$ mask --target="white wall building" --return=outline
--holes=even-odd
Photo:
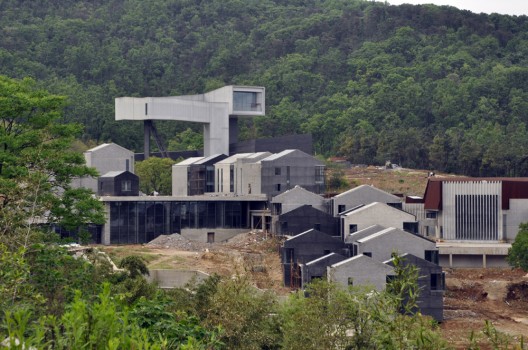
[[[402,210],[393,207],[384,203],[376,202],[346,211],[340,215],[341,219],[341,233],[343,238],[350,234],[373,225],[380,225],[386,227],[393,227],[413,232],[416,232],[417,224],[415,216]]]
[[[327,267],[327,277],[328,281],[338,283],[343,286],[370,286],[379,291],[382,291],[386,286],[387,275],[394,275],[394,268],[383,263],[383,262],[376,260],[364,255],[358,255]]]
[[[512,242],[516,237],[520,223],[528,221],[528,178],[430,178],[424,196],[424,207],[428,218],[434,219],[435,227],[435,236],[439,239],[451,241],[470,242]]]
[[[332,214],[336,216],[345,211],[356,207],[360,205],[366,205],[375,202],[386,203],[390,203],[401,208],[402,199],[401,198],[384,191],[372,186],[364,185],[356,187],[335,196],[331,199],[332,203]]]
[[[84,152],[85,161],[87,166],[95,168],[99,173],[100,176],[112,171],[129,171],[134,174],[134,153],[131,151],[114,143],[104,143]],[[97,193],[97,178],[87,177],[74,179],[71,186],[87,188]]]
[[[392,227],[388,228],[360,239],[353,243],[353,255],[363,254],[369,256],[378,261],[385,261],[391,259],[394,253],[399,255],[405,253],[411,254],[422,259],[438,263],[436,243],[421,236]]]
[[[229,144],[236,142],[238,133],[237,124],[237,117],[252,117],[265,115],[265,87],[243,86],[232,86],[227,86],[202,94],[165,97],[123,97],[115,99],[115,120],[133,120],[145,122],[145,157],[148,157],[150,145],[150,133],[152,129],[152,120],[171,120],[201,123],[204,127],[204,155],[208,156],[216,154],[229,154]]]

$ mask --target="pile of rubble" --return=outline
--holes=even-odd
[[[200,242],[189,240],[179,234],[173,234],[171,235],[161,235],[156,238],[148,243],[147,246],[151,247],[164,248],[173,248],[185,251],[199,251],[214,250],[214,244]]]

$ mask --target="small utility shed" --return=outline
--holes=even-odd
[[[341,220],[341,233],[343,238],[350,234],[376,224],[388,227],[394,227],[413,232],[417,232],[417,223],[414,215],[408,213],[384,203],[376,202],[352,209],[340,214]]]
[[[103,175],[98,178],[98,196],[139,196],[139,177],[136,175],[128,171],[112,171]]]
[[[274,229],[274,233],[284,235],[295,235],[306,231],[312,228],[330,235],[339,237],[338,223],[339,223],[338,219],[309,205],[305,205],[278,216],[278,220],[275,222]]]
[[[359,255],[361,254],[369,256],[378,261],[385,261],[390,259],[394,253],[400,254],[409,253],[421,258],[437,263],[438,261],[438,251],[436,247],[436,243],[424,237],[395,228],[391,227],[358,240],[353,243],[353,248],[352,255]]]
[[[402,198],[396,196],[372,186],[366,185],[361,185],[335,196],[331,199],[332,213],[335,217],[336,216],[345,211],[362,205],[366,205],[375,202],[385,203],[401,209],[402,207]]]
[[[345,260],[347,258],[342,255],[335,253],[331,253],[311,261],[305,264],[301,264],[300,266],[302,278],[302,283],[301,288],[305,288],[307,284],[316,279],[321,279],[326,278],[327,274],[327,267],[338,262]]]
[[[432,317],[439,322],[443,321],[443,295],[445,288],[445,275],[442,270],[441,266],[435,264],[410,254],[404,254],[400,256],[403,266],[413,265],[418,269],[418,286],[420,291],[417,302],[417,305],[421,313]],[[385,262],[385,264],[394,267],[394,259]]]
[[[283,267],[284,285],[294,288],[301,287],[301,277],[299,265],[306,263],[333,252],[348,256],[344,242],[338,238],[333,237],[320,231],[313,229],[307,231],[286,240],[281,248],[281,259]]]
[[[388,275],[394,275],[394,268],[380,261],[376,260],[364,255],[360,255],[341,261],[327,267],[327,275],[328,281],[337,283],[343,286],[371,286],[380,291],[385,289]]]

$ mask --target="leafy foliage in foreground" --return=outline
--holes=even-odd
[[[0,289],[0,302],[12,292],[14,277],[29,293],[18,294],[16,304],[2,303],[4,312],[0,324],[0,339],[8,338],[13,348],[64,349],[315,349],[449,349],[448,345],[441,336],[436,324],[416,313],[409,313],[414,309],[417,294],[408,293],[416,287],[415,270],[397,267],[397,276],[386,291],[376,292],[366,288],[346,288],[323,281],[313,282],[305,292],[301,291],[280,302],[271,294],[254,289],[245,277],[223,278],[212,276],[202,284],[169,291],[145,289],[148,293],[133,299],[123,287],[129,285],[122,279],[128,279],[134,283],[146,283],[141,276],[130,277],[129,273],[118,273],[119,279],[108,276],[82,292],[72,290],[64,278],[73,272],[58,268],[56,288],[73,291],[72,297],[62,299],[62,308],[54,308],[56,314],[49,314],[43,300],[49,300],[47,277],[33,268],[23,257],[17,254],[4,254],[0,260],[2,284],[9,288]],[[481,333],[470,340],[472,350],[490,343],[495,349],[525,348],[522,339],[520,343],[498,331],[488,322]],[[38,280],[20,278],[13,274],[15,268],[42,275]],[[63,250],[52,249],[52,254],[62,262],[70,256]],[[80,259],[77,264],[85,269],[100,268]],[[78,278],[85,282],[94,281],[91,274],[80,273]]]
[[[79,124],[62,124],[61,114],[66,99],[36,88],[34,80],[26,79],[19,81],[0,76],[0,242],[15,247],[29,247],[35,235],[43,224],[52,223],[59,225],[69,230],[81,230],[88,223],[100,224],[104,222],[103,205],[91,196],[91,192],[85,189],[72,188],[70,184],[73,177],[95,175],[95,170],[85,166],[82,154],[71,150],[70,145],[83,129]]]

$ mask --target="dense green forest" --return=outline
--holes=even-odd
[[[142,143],[141,124],[113,121],[113,99],[119,96],[159,96],[201,93],[230,83],[266,86],[267,116],[243,126],[241,135],[246,138],[275,136],[293,133],[313,133],[316,152],[325,156],[340,155],[355,163],[383,163],[387,160],[406,166],[485,176],[515,176],[528,174],[528,131],[528,17],[476,14],[450,7],[400,5],[395,7],[382,2],[354,0],[163,0],[51,1],[3,0],[0,5],[0,73],[13,78],[32,77],[52,92],[68,96],[70,105],[65,115],[65,121],[85,124],[83,142],[89,145],[110,140],[130,149],[140,150]],[[187,138],[194,138],[200,127],[177,123],[164,123],[158,127],[171,148],[188,147]]]

